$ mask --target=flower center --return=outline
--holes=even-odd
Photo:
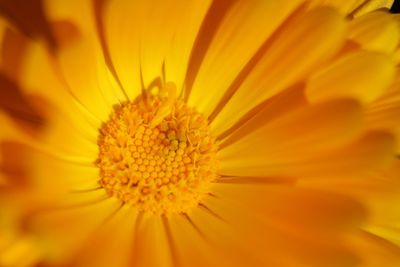
[[[217,162],[216,157],[217,147],[214,139],[210,134],[207,119],[201,114],[190,108],[182,101],[175,98],[175,88],[173,84],[168,84],[158,94],[147,94],[139,98],[134,102],[128,102],[116,106],[108,121],[101,128],[98,142],[99,146],[99,156],[96,162],[100,170],[100,184],[110,196],[115,196],[124,203],[128,203],[143,211],[157,214],[184,213],[201,202],[202,198],[208,193],[212,182],[217,178]]]

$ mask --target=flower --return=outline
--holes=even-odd
[[[390,5],[387,1],[152,1],[44,1],[48,22],[54,34],[55,46],[45,40],[28,38],[6,20],[2,21],[2,49],[9,52],[0,62],[2,75],[20,89],[23,95],[20,100],[30,116],[16,116],[16,112],[1,113],[0,240],[0,263],[5,266],[278,266],[290,267],[311,266],[395,266],[400,262],[397,229],[399,214],[386,206],[398,199],[399,133],[399,25],[396,17],[378,8]]]

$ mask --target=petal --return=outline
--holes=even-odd
[[[6,31],[9,27],[7,20],[6,20],[2,18],[0,20],[0,40],[3,40],[4,38],[4,34],[5,36]],[[3,55],[1,55],[0,59],[0,64],[2,65],[1,63],[3,63]],[[2,49],[2,46],[1,47]]]
[[[266,99],[281,92],[296,83],[305,79],[310,72],[314,70],[323,62],[336,53],[343,43],[346,26],[344,18],[331,9],[325,7],[321,7],[301,15],[289,21],[281,31],[271,41],[259,62],[250,72],[233,96],[222,106],[223,108],[212,123],[212,127],[217,133],[226,129],[235,123],[235,119],[242,116]]]
[[[92,165],[85,165],[58,159],[36,151],[30,151],[29,156],[29,163],[27,165],[29,178],[30,190],[38,194],[47,194],[49,197],[55,194],[62,194],[75,192],[95,190],[100,188],[99,183],[100,177],[99,170],[94,163],[95,159],[94,157]],[[51,178],[53,177],[57,177],[57,179]]]
[[[54,112],[47,120],[37,141],[57,152],[67,155],[85,158],[90,162],[94,162],[97,157],[98,152],[97,137],[97,133],[91,129],[84,133],[82,129],[77,129],[75,125],[70,122],[55,109]]]
[[[0,41],[1,39],[0,49],[1,53],[0,58],[0,70],[3,75],[4,73],[6,77],[15,78],[18,74],[19,69],[21,60],[21,52],[24,48],[27,37],[23,34],[7,21],[3,18],[0,18]]]
[[[28,172],[27,167],[29,160],[29,148],[17,142],[9,141],[0,141],[0,150],[1,148],[0,156],[0,185],[7,185],[10,190],[26,186],[28,181],[26,178]]]
[[[383,54],[375,52],[364,52],[362,51],[349,54],[329,65],[316,73],[308,80],[307,84],[306,95],[311,102],[316,102],[334,98],[348,97],[356,99],[363,103],[368,103],[376,99],[382,95],[392,82],[395,74],[395,62],[392,61],[391,58]]]
[[[243,117],[238,120],[233,126],[222,133],[218,137],[219,140],[224,140],[224,147],[228,143],[232,143],[246,135],[267,124],[291,112],[304,108],[308,104],[303,91],[303,86],[298,87],[296,86],[292,89],[286,90],[279,94],[268,99],[250,111]],[[210,131],[213,131],[212,127]]]
[[[400,76],[397,72],[396,78],[392,85],[389,89],[384,96],[369,105],[366,111],[366,115],[367,121],[369,128],[377,130],[383,130],[388,131],[395,135],[397,139],[397,152],[400,152],[400,126],[399,122],[400,114]]]
[[[77,205],[62,209],[56,209],[52,211],[45,211],[34,214],[26,223],[31,230],[40,237],[41,247],[46,251],[47,261],[54,265],[58,265],[63,262],[65,262],[78,251],[90,235],[105,222],[119,209],[120,203],[116,199],[111,198],[93,203],[86,203],[82,202]]]
[[[91,113],[102,121],[106,121],[111,113],[113,106],[123,100],[122,96],[117,94],[117,89],[113,90],[117,85],[107,67],[98,44],[94,43],[82,36],[82,37],[67,45],[60,48],[57,52],[58,61],[69,92],[75,98]]]
[[[105,267],[115,266],[116,267],[124,267],[129,266],[129,261],[132,256],[132,252],[134,251],[133,244],[136,233],[135,232],[135,226],[138,216],[138,212],[135,208],[125,205],[117,212],[90,238],[85,243],[85,245],[73,259],[69,266],[84,267],[88,266]]]
[[[4,171],[0,171],[0,187],[2,187],[8,184],[7,178],[6,177],[3,172]],[[1,165],[1,161],[0,163]]]
[[[400,251],[398,247],[387,241],[377,236],[367,233],[363,232],[357,236],[352,239],[350,243],[354,250],[361,258],[361,266],[369,267],[386,266],[398,266],[400,263]]]
[[[4,250],[0,250],[0,266],[9,266],[30,267],[36,265],[41,260],[42,254],[41,248],[37,244],[37,240],[33,237],[26,236],[22,236],[16,240],[11,244]]]
[[[288,176],[313,178],[336,177],[335,178],[357,176],[375,170],[383,168],[393,161],[395,156],[394,149],[395,142],[393,136],[384,132],[370,132],[350,145],[320,154],[310,158],[301,158],[301,154],[297,152],[295,154],[300,156],[291,156],[286,159],[283,157],[277,159],[272,155],[267,152],[262,153],[260,147],[260,143],[254,144],[250,147],[255,148],[250,154],[240,152],[232,154],[230,159],[221,157],[221,166],[220,173],[229,176]]]
[[[122,90],[118,86],[106,64],[97,32],[94,10],[94,3],[89,0],[82,1],[63,1],[59,3],[54,3],[54,1],[45,1],[44,5],[49,18],[58,22],[53,25],[55,36],[59,39],[57,55],[66,88],[80,103],[99,119],[103,120],[107,119],[113,104],[126,100]],[[81,7],[76,11],[76,6]]]
[[[78,1],[64,1],[56,2],[45,0],[44,4],[49,21],[56,21],[52,26],[59,46],[56,54],[61,71],[62,81],[67,90],[79,103],[100,120],[107,119],[113,104],[126,100],[122,90],[118,86],[106,64],[97,33],[95,17],[94,3],[90,0]],[[78,10],[75,8],[79,6]]]
[[[27,96],[38,96],[51,103],[53,107],[57,107],[64,116],[66,120],[70,121],[74,126],[82,132],[88,134],[93,133],[101,125],[101,121],[92,114],[75,98],[69,93],[65,85],[60,79],[59,73],[56,70],[54,64],[54,58],[51,56],[42,43],[31,42],[27,48],[24,56],[24,60],[21,73],[21,78],[19,81],[21,88]]]
[[[241,239],[237,232],[229,225],[212,217],[207,218],[205,223],[202,223],[198,220],[196,225],[192,219],[199,219],[201,215],[202,211],[195,211],[189,215],[178,215],[168,219],[168,223],[172,238],[176,257],[176,266],[191,266],[195,267],[208,266],[212,267],[225,266],[239,267],[248,265],[253,266],[259,266],[260,262],[253,259],[248,252],[246,252],[243,245],[245,240]],[[216,229],[218,234],[214,234]]]
[[[135,249],[134,254],[132,258],[132,262],[131,266],[137,266],[144,267],[149,266],[172,267],[171,248],[163,222],[162,218],[157,216],[153,216],[143,216],[138,223],[136,231]]]
[[[368,124],[371,129],[379,130],[383,130],[391,132],[396,138],[397,142],[396,143],[396,150],[399,154],[400,150],[400,128],[399,124],[400,112],[400,105],[394,106],[387,106],[379,110],[370,110],[367,115],[367,120]]]
[[[359,133],[361,129],[361,118],[362,114],[360,106],[356,102],[349,100],[337,100],[308,107],[304,107],[284,115],[264,125],[257,130],[248,134],[234,143],[230,143],[229,137],[221,146],[218,156],[221,162],[221,170],[223,174],[239,174],[237,173],[225,172],[231,168],[240,169],[243,167],[248,168],[264,166],[266,168],[275,164],[300,160],[315,156],[352,141]],[[252,171],[250,171],[247,175],[251,175]],[[245,169],[241,170],[245,173]]]
[[[96,38],[96,28],[93,9],[93,2],[90,0],[79,0],[59,1],[43,0],[43,4],[44,10],[49,21],[53,22],[55,21],[66,20],[72,23],[78,27],[80,32],[81,30],[86,34],[90,34],[92,38]],[[79,8],[76,7],[79,6]]]
[[[92,189],[99,187],[97,183],[99,178],[98,170],[95,166],[94,162],[97,156],[90,158],[73,155],[57,150],[45,143],[39,141],[33,138],[28,133],[16,128],[17,127],[9,122],[10,129],[16,133],[10,138],[5,137],[0,141],[2,150],[0,166],[3,178],[7,184],[19,185],[28,183],[30,186],[31,193],[39,193],[50,196],[50,193],[70,192],[75,190]],[[58,179],[49,179],[49,177],[58,177]],[[73,144],[73,137],[71,142]],[[12,148],[16,150],[10,150]]]
[[[361,15],[377,9],[386,8],[390,8],[395,0],[376,0],[372,1],[358,0],[311,0],[312,6],[322,4],[331,6],[339,9],[342,13],[346,14]]]
[[[311,231],[316,238],[319,235],[337,235],[345,229],[349,229],[354,228],[363,221],[366,214],[362,205],[352,198],[336,193],[332,193],[320,190],[301,188],[295,186],[262,184],[236,184],[218,183],[213,186],[212,192],[216,197],[233,204],[233,206],[241,205],[241,206],[265,217],[266,220],[273,225],[289,229],[296,229],[296,233],[308,235]]]
[[[192,88],[188,88],[190,92],[188,103],[207,115],[211,114],[212,110],[216,105],[225,92],[248,63],[257,52],[263,44],[295,9],[301,2],[297,1],[236,1],[230,8],[218,28],[213,39],[208,48],[204,58],[203,58]],[[194,75],[193,72],[188,75]]]
[[[81,136],[72,129],[62,120],[54,120],[41,136],[36,136],[31,134],[31,129],[10,119],[7,115],[0,113],[0,122],[5,126],[0,136],[0,142],[8,141],[12,141],[26,146],[32,150],[63,161],[85,165],[93,165],[93,164],[97,157],[98,149],[95,142],[91,142]]]
[[[379,9],[389,9],[393,6],[394,2],[394,0],[376,0],[374,1],[368,1],[366,2],[364,1],[363,5],[356,11],[355,16],[360,16]]]
[[[322,237],[317,235],[302,235],[297,231],[288,231],[282,227],[271,225],[270,221],[274,219],[270,216],[265,216],[256,209],[246,207],[241,204],[242,199],[238,198],[234,203],[221,197],[213,197],[205,201],[204,208],[198,209],[189,215],[193,222],[204,234],[207,240],[213,244],[215,244],[215,248],[222,253],[228,254],[233,261],[242,262],[241,266],[245,266],[243,259],[250,260],[250,266],[286,266],[290,267],[309,266],[355,266],[356,260],[352,254],[345,249],[343,243],[338,236]]]
[[[349,25],[349,38],[354,41],[360,44],[363,49],[391,53],[393,53],[397,47],[399,43],[400,35],[400,30],[398,26],[398,23],[391,14],[386,12],[379,11],[377,12],[373,12],[359,17],[351,21]]]
[[[23,133],[23,131],[15,121],[11,119],[8,115],[2,112],[0,112],[0,123],[1,127],[0,136],[0,142],[9,141],[22,141],[29,139],[29,137]]]
[[[120,80],[131,99],[140,93],[142,88],[141,78],[146,88],[155,80],[160,77],[165,80],[173,82],[181,89],[192,46],[202,20],[211,1],[187,1],[183,3],[177,0],[167,1],[110,1],[105,7],[104,20],[106,44],[109,50],[111,59]],[[165,78],[162,70],[165,69]]]

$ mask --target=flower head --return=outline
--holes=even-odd
[[[399,59],[400,29],[397,17],[384,10],[392,1],[269,1],[179,0],[129,1],[117,0],[95,1],[46,1],[42,4],[53,39],[27,37],[16,24],[4,19],[0,23],[1,47],[5,53],[0,59],[1,77],[21,93],[12,110],[0,113],[0,208],[0,266],[119,266],[271,266],[288,267],[317,266],[364,267],[395,266],[400,263],[398,232],[399,212],[388,208],[388,204],[400,200],[398,177],[399,173],[400,114]]]

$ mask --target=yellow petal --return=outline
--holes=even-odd
[[[229,101],[222,106],[223,108],[212,123],[212,127],[217,133],[229,127],[234,123],[237,118],[242,116],[266,99],[286,89],[296,83],[305,79],[310,72],[314,70],[323,62],[336,53],[343,43],[346,26],[344,19],[334,10],[325,7],[321,7],[306,13],[288,22],[286,26],[273,39],[264,52],[259,62],[248,74],[246,78]]]
[[[113,75],[106,65],[106,60],[101,47],[101,41],[97,34],[96,9],[97,4],[89,0],[79,1],[74,0],[70,1],[55,2],[46,0],[44,4],[45,9],[50,20],[58,21],[58,24],[67,24],[71,29],[69,31],[75,31],[69,39],[65,37],[65,29],[59,29],[55,23],[55,35],[60,37],[58,46],[61,47],[60,56],[61,65],[66,76],[66,83],[69,84],[71,92],[90,110],[102,118],[108,118],[101,115],[102,109],[106,112],[110,109],[110,105],[126,100],[125,93],[114,79]],[[101,106],[97,108],[85,98],[92,97],[92,101],[97,104],[105,102],[107,107],[101,108]],[[77,11],[76,6],[80,7]]]
[[[363,0],[314,0],[310,1],[310,3],[311,8],[312,7],[320,5],[325,5],[329,6],[334,7],[344,14],[348,14],[351,13],[358,7],[362,4]]]
[[[107,45],[113,65],[122,84],[129,97],[134,99],[141,91],[142,87],[141,78],[145,86],[147,88],[153,81],[159,77],[176,84],[178,89],[182,88],[187,65],[193,43],[203,18],[211,1],[187,1],[183,4],[177,0],[161,1],[109,1],[105,7],[104,18],[105,36]]]
[[[371,132],[350,145],[309,158],[301,158],[301,155],[295,157],[287,153],[288,157],[286,160],[284,157],[277,159],[266,151],[260,152],[260,144],[258,143],[253,145],[254,150],[249,154],[240,152],[230,158],[227,158],[221,161],[221,166],[220,173],[229,176],[288,176],[314,178],[334,177],[338,178],[343,177],[355,176],[372,171],[383,168],[394,160],[394,146],[395,144],[393,136],[384,132]],[[298,155],[298,150],[294,153]]]
[[[366,111],[366,115],[368,126],[372,129],[378,129],[388,131],[395,135],[397,139],[397,152],[400,152],[400,126],[399,122],[400,114],[400,75],[397,74],[395,81],[384,96],[369,105]]]
[[[343,14],[361,15],[377,9],[386,8],[390,8],[395,0],[375,0],[371,1],[359,0],[313,0],[309,2],[311,2],[311,6],[313,6],[322,4],[334,7],[341,11]]]
[[[356,11],[355,16],[360,16],[379,9],[390,9],[394,3],[394,0],[376,0],[372,1],[364,1],[363,5]]]
[[[31,267],[39,263],[43,254],[43,252],[34,237],[24,236],[26,237],[21,237],[11,244],[4,250],[0,251],[0,265],[8,267]]]
[[[30,190],[37,193],[46,194],[47,191],[49,196],[57,194],[77,192],[81,191],[99,189],[99,171],[94,163],[95,159],[94,157],[92,165],[79,164],[75,162],[69,162],[55,158],[39,152],[33,151],[29,154],[30,161],[27,165],[29,169],[29,175],[28,179],[31,186]],[[52,178],[57,176],[57,179]]]
[[[41,246],[45,251],[47,258],[46,260],[53,265],[58,265],[70,259],[83,245],[85,240],[101,226],[113,213],[119,209],[120,202],[113,198],[108,199],[91,203],[86,203],[82,202],[78,205],[62,209],[56,209],[53,211],[43,211],[33,215],[33,216],[27,223],[32,231],[40,236],[41,242]]]
[[[0,113],[0,122],[3,126],[3,130],[0,135],[0,142],[13,141],[26,146],[37,153],[41,153],[59,160],[76,163],[83,165],[93,165],[98,153],[98,149],[95,142],[89,141],[69,127],[63,120],[56,120],[45,130],[49,131],[44,133],[40,136],[33,136],[28,129],[23,128],[23,125],[18,124],[6,115],[4,113]],[[69,138],[66,138],[65,134],[69,134]]]
[[[138,212],[135,208],[125,205],[104,224],[85,244],[85,245],[74,258],[71,263],[71,266],[82,267],[92,266],[101,267],[108,267],[112,266],[117,267],[123,267],[130,266],[129,263],[132,257],[132,253],[135,248],[133,247],[135,238],[139,235],[135,231],[135,226],[138,216]]]
[[[79,28],[79,31],[84,32],[85,35],[91,35],[91,38],[96,38],[96,27],[94,13],[94,3],[90,0],[79,0],[59,1],[43,0],[43,7],[47,17],[50,22],[66,20],[74,24]],[[79,6],[79,8],[76,7]]]
[[[53,114],[48,119],[40,135],[39,141],[57,151],[57,152],[73,156],[78,156],[86,158],[90,161],[94,162],[98,153],[97,138],[98,133],[94,131],[91,131],[87,133],[83,132],[66,119],[55,110]]]
[[[62,47],[57,52],[57,56],[64,79],[70,94],[92,114],[97,118],[104,122],[108,119],[114,105],[120,102],[120,96],[113,95],[114,89],[117,85],[109,71],[101,52],[98,44],[93,42],[85,36],[79,36],[81,37]]]
[[[195,225],[204,233],[205,237],[210,243],[214,245],[221,255],[230,255],[229,259],[243,265],[237,264],[232,266],[246,266],[242,259],[249,260],[248,264],[251,266],[285,266],[289,267],[310,266],[353,266],[356,261],[355,257],[348,251],[344,248],[343,244],[337,236],[332,235],[322,237],[318,235],[319,231],[315,231],[316,235],[302,235],[299,230],[289,231],[278,224],[274,225],[271,224],[272,217],[263,215],[259,210],[243,206],[239,198],[235,202],[231,202],[221,196],[208,198],[204,203],[203,207],[195,210],[189,215]]]
[[[224,147],[228,143],[232,143],[246,135],[282,116],[289,113],[305,107],[308,104],[303,91],[303,87],[301,86],[283,92],[273,97],[272,97],[253,109],[245,116],[237,120],[237,121],[233,126],[222,133],[218,137],[219,140],[224,140],[223,145]]]
[[[246,66],[252,58],[263,45],[271,36],[291,13],[300,5],[300,1],[237,1],[227,10],[227,14],[217,15],[217,19],[224,15],[223,19],[212,40],[202,61],[198,73],[190,73],[188,74],[196,77],[192,88],[187,88],[190,93],[189,100],[189,105],[194,106],[208,116],[218,103],[220,99],[235,79]],[[190,83],[185,86],[191,86]],[[213,25],[209,27],[217,27]]]
[[[334,98],[348,97],[356,99],[363,103],[368,103],[376,99],[382,95],[392,82],[395,71],[395,64],[390,57],[380,53],[374,52],[364,52],[362,51],[349,54],[340,59],[316,73],[308,80],[307,84],[306,95],[311,102],[316,102]]]
[[[52,61],[52,57],[40,43],[30,43],[28,47],[24,62],[21,82],[21,86],[25,93],[30,96],[38,96],[44,99],[47,104],[45,112],[47,117],[47,120],[43,131],[41,137],[34,140],[29,141],[37,146],[47,146],[46,150],[52,150],[53,155],[54,154],[84,157],[86,162],[93,163],[97,155],[97,141],[98,131],[101,121],[87,109],[79,99],[75,97],[70,93],[58,74]],[[107,79],[108,75],[100,75],[101,79]],[[112,87],[110,82],[107,90]],[[109,106],[113,105],[110,102]]]
[[[365,228],[367,231],[387,241],[392,243],[397,246],[400,251],[400,231],[399,224],[395,222],[391,223],[387,222],[389,223],[384,223],[381,225],[367,225]],[[400,260],[400,255],[399,258]]]
[[[399,152],[400,150],[400,128],[399,124],[400,112],[400,106],[396,105],[397,106],[388,106],[380,110],[372,110],[368,113],[367,118],[368,125],[372,129],[385,130],[390,132],[395,135],[397,140],[396,145],[396,151]]]
[[[320,190],[301,188],[295,186],[263,184],[236,184],[218,183],[213,186],[213,193],[216,197],[228,202],[235,206],[240,205],[244,208],[263,216],[272,225],[290,229],[295,228],[299,234],[303,231],[311,231],[316,238],[319,234],[326,235],[339,235],[338,231],[355,227],[362,222],[365,216],[365,211],[362,205],[352,198],[336,193],[332,193]]]
[[[361,129],[361,120],[362,112],[360,107],[356,102],[349,100],[338,100],[307,107],[307,106],[291,112],[275,119],[261,127],[257,130],[249,133],[234,143],[231,143],[228,136],[226,143],[222,143],[218,156],[221,162],[221,170],[223,174],[239,174],[226,171],[231,168],[238,169],[246,166],[250,169],[248,175],[254,172],[254,167],[261,168],[278,164],[305,159],[318,155],[352,141],[359,133]],[[263,173],[256,172],[260,175]],[[245,168],[241,171],[245,172]],[[241,175],[246,174],[241,172]]]
[[[60,79],[59,73],[55,70],[54,59],[45,48],[44,44],[37,42],[33,42],[28,45],[24,58],[21,74],[22,79],[18,81],[23,91],[28,95],[39,96],[50,102],[53,106],[60,110],[60,113],[64,115],[66,120],[70,121],[75,126],[74,128],[86,134],[94,133],[95,130],[100,127],[101,121],[92,114],[75,98],[68,92],[68,89]]]
[[[390,13],[380,11],[366,14],[355,19],[350,22],[349,27],[349,38],[354,41],[360,44],[363,49],[391,53],[393,53],[397,47],[399,43],[400,35],[400,29],[398,23],[395,19]]]
[[[59,37],[59,50],[58,55],[62,71],[65,79],[64,81],[68,86],[67,90],[86,108],[100,119],[105,119],[109,116],[110,106],[124,99],[123,91],[119,88],[110,71],[106,65],[104,56],[101,49],[100,40],[97,35],[97,28],[95,17],[95,3],[89,0],[79,1],[66,1],[56,2],[46,0],[43,5],[50,21],[56,21],[63,26],[68,25],[70,38],[65,38],[66,32],[56,24],[53,30],[56,36]],[[78,11],[75,6],[79,6]]]
[[[379,237],[369,233],[361,232],[359,235],[352,238],[350,244],[354,251],[360,255],[361,261],[361,266],[369,267],[388,266],[396,266],[400,265],[400,251],[399,247]]]
[[[174,252],[176,256],[176,266],[191,266],[195,267],[208,266],[212,267],[225,266],[239,267],[247,265],[259,267],[260,263],[249,257],[249,253],[244,250],[245,242],[232,227],[228,224],[210,216],[206,218],[204,224],[200,221],[194,222],[194,220],[200,218],[202,211],[195,211],[192,213],[193,219],[190,215],[179,214],[168,219],[168,226],[170,230],[174,246]],[[217,228],[217,234],[214,232]]]
[[[147,266],[153,266],[172,267],[171,249],[168,237],[163,223],[163,219],[158,216],[153,216],[144,216],[139,220],[136,231],[137,235],[136,237],[135,244],[134,254],[132,258],[132,266],[146,267]]]

